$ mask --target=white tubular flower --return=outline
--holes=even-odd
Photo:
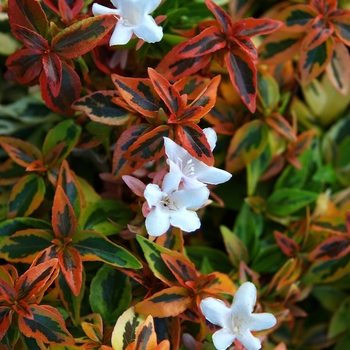
[[[168,158],[167,162],[170,168],[170,172],[165,176],[164,181],[166,187],[169,182],[178,186],[182,180],[185,189],[193,190],[205,186],[205,184],[219,184],[228,181],[232,175],[226,171],[212,166],[208,166],[191,155],[183,148],[167,137],[164,137],[165,151]],[[210,142],[210,144],[215,146],[215,142]]]
[[[256,300],[256,288],[252,282],[244,282],[234,295],[234,301],[229,309],[222,300],[211,298],[206,298],[201,301],[200,306],[202,312],[206,319],[212,323],[224,328],[214,333],[212,340],[217,350],[226,350],[236,338],[241,342],[243,346],[249,350],[257,350],[261,348],[261,344],[260,340],[252,335],[250,331],[259,331],[273,327],[276,323],[276,319],[273,314],[268,313],[252,314]]]
[[[146,198],[148,205],[151,210],[146,217],[146,228],[149,235],[154,236],[159,236],[165,233],[171,225],[177,227],[186,232],[192,232],[200,227],[200,221],[195,211],[205,203],[209,196],[209,190],[205,187],[199,189],[195,191],[189,191],[184,189],[166,192],[162,191],[157,184],[148,184],[144,192],[144,197]]]
[[[127,44],[131,38],[133,34],[147,42],[152,43],[160,41],[163,36],[163,32],[162,27],[158,26],[154,20],[149,14],[157,8],[161,1],[162,0],[110,0],[116,9],[112,9],[98,4],[93,4],[92,11],[94,15],[113,14],[120,17],[116,25],[110,40],[110,46]]]

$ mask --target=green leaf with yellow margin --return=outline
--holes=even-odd
[[[132,296],[131,289],[131,285],[129,279],[125,274],[114,268],[106,264],[104,264],[97,272],[96,276],[92,279],[89,298],[91,309],[92,307],[93,312],[100,314],[102,317],[104,322],[111,324],[115,324],[119,316],[127,309],[130,304]]]
[[[81,231],[75,233],[71,243],[80,253],[84,261],[101,261],[117,267],[138,269],[142,267],[141,263],[130,253],[125,249],[113,243],[100,233],[93,231]]]
[[[259,156],[265,149],[268,139],[268,130],[266,124],[258,119],[245,124],[237,130],[230,143],[226,159],[226,170],[230,172],[235,173],[241,170]]]
[[[135,340],[136,329],[145,321],[145,316],[139,314],[134,311],[134,307],[131,307],[122,314],[118,319],[115,326],[112,334],[111,341],[113,349],[118,350],[123,350],[131,343]]]
[[[41,177],[35,174],[31,174],[25,176],[19,180],[17,184],[13,187],[8,205],[8,217],[9,219],[17,217],[27,216],[37,209],[43,201],[46,189],[44,181]]]

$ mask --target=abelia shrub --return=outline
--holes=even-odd
[[[0,66],[0,212],[0,349],[196,350],[229,349],[251,350],[318,349],[350,349],[349,327],[350,215],[350,87],[350,7],[345,0],[238,1],[152,0],[73,1],[61,0],[10,0],[0,4]]]

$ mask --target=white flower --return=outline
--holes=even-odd
[[[165,176],[164,181],[165,184],[172,183],[179,185],[181,181],[182,181],[185,188],[193,190],[205,186],[205,184],[219,184],[228,181],[232,175],[226,171],[212,166],[208,166],[191,155],[183,148],[167,137],[164,137],[165,152],[168,158],[167,162],[170,168],[170,172]],[[215,132],[214,134],[210,133],[211,137],[208,140],[211,147],[215,147],[216,137],[214,141],[213,139]]]
[[[161,190],[157,184],[148,184],[144,192],[144,197],[146,198],[148,205],[151,210],[146,217],[146,228],[149,235],[154,236],[159,236],[166,232],[171,225],[177,227],[186,232],[192,232],[200,227],[200,221],[195,211],[205,203],[209,196],[209,191],[205,186],[195,191],[189,191],[185,189],[176,190],[171,186],[167,188],[163,186],[163,190]]]
[[[200,307],[205,318],[212,323],[224,328],[214,333],[213,338],[214,346],[219,350],[227,349],[236,338],[249,350],[257,350],[261,348],[261,344],[260,340],[252,335],[250,331],[257,331],[273,327],[276,323],[276,318],[271,313],[264,313],[252,314],[256,299],[256,288],[252,282],[245,282],[240,287],[235,294],[233,302],[229,309],[222,300],[211,298],[206,298],[201,301]]]
[[[92,11],[94,15],[113,14],[120,17],[116,25],[110,40],[110,46],[126,44],[131,38],[133,34],[147,42],[152,43],[160,41],[163,36],[163,32],[162,27],[158,26],[154,20],[149,14],[157,8],[161,1],[162,0],[110,0],[116,9],[112,9],[98,4],[93,4]]]

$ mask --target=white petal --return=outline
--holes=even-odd
[[[199,208],[205,203],[209,196],[209,191],[207,187],[201,187],[197,189],[192,191],[191,190],[183,189],[179,191],[173,192],[169,197],[171,201],[172,202],[176,203],[176,204],[179,209],[182,208],[186,208],[197,209]]]
[[[161,41],[161,40],[163,36],[163,31],[162,27],[158,26],[154,20],[151,16],[147,15],[143,19],[141,23],[133,28],[133,30],[136,36],[141,39],[149,43],[153,43]]]
[[[166,193],[168,194],[173,192],[174,191],[178,190],[178,188],[182,178],[182,176],[181,172],[174,171],[170,171],[169,173],[165,175],[163,181],[162,186],[162,190]]]
[[[224,350],[228,348],[233,342],[235,340],[236,336],[226,329],[222,329],[214,333],[212,338],[214,346],[219,350]]]
[[[208,128],[204,128],[203,131],[211,148],[212,152],[214,148],[215,148],[217,140],[217,135],[214,129],[209,127]]]
[[[124,10],[137,11],[144,14],[148,14],[154,11],[159,5],[161,1],[162,0],[111,0],[111,1],[115,7]]]
[[[259,339],[255,337],[248,331],[247,331],[237,335],[237,339],[241,342],[244,347],[250,350],[259,350],[261,347],[261,343]]]
[[[157,206],[159,201],[163,199],[164,195],[158,185],[154,184],[148,184],[145,189],[144,192],[144,196],[147,201],[149,207]]]
[[[163,234],[169,229],[170,225],[170,219],[169,215],[158,207],[156,207],[147,215],[145,223],[147,231],[148,234],[152,236],[159,236]]]
[[[249,323],[249,329],[253,331],[258,331],[267,329],[271,328],[275,325],[277,321],[274,315],[270,313],[256,313],[258,314],[253,314],[250,316]]]
[[[232,176],[230,173],[224,170],[217,168],[208,166],[207,168],[196,175],[196,176],[198,180],[208,184],[212,184],[216,185],[217,184],[223,183],[229,180]]]
[[[92,11],[94,15],[115,14],[118,15],[120,14],[120,11],[118,10],[109,8],[96,3],[94,3],[92,7]]]
[[[245,317],[251,314],[254,308],[256,300],[256,292],[257,294],[256,288],[254,284],[250,282],[244,282],[235,293],[233,302],[231,308],[232,311],[235,316]]]
[[[228,329],[232,327],[231,320],[231,311],[222,300],[209,297],[204,299],[200,303],[200,307],[203,314],[208,321],[214,324]]]
[[[123,45],[129,42],[132,36],[133,32],[133,31],[132,27],[124,26],[120,20],[119,20],[116,25],[110,40],[110,46],[117,45]]]
[[[169,217],[170,215],[170,223],[172,226],[177,227],[186,232],[192,232],[196,230],[200,227],[201,223],[196,213],[195,212],[184,209],[182,209],[182,210],[170,212]]]
[[[164,140],[165,152],[168,158],[172,160],[175,164],[178,164],[180,158],[183,162],[187,162],[187,160],[194,158],[182,147],[177,144],[172,140],[170,138],[164,137]]]

